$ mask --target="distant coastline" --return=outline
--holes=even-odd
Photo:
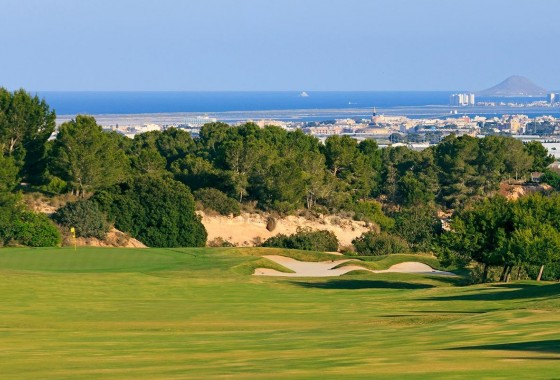
[[[39,97],[44,97],[58,115],[59,122],[67,121],[77,114],[88,114],[96,116],[100,121],[111,118],[111,125],[127,119],[142,119],[141,122],[162,121],[177,122],[182,118],[203,115],[207,115],[226,122],[267,119],[302,121],[318,121],[332,119],[370,117],[374,106],[378,113],[389,115],[401,115],[413,118],[447,117],[456,110],[458,115],[476,116],[474,115],[489,116],[508,114],[525,114],[531,117],[545,115],[560,116],[560,109],[556,107],[510,107],[506,106],[486,107],[479,106],[458,108],[449,106],[449,96],[453,91],[414,92],[410,91],[340,92],[309,92],[307,97],[300,96],[301,92],[291,92],[38,92]],[[542,99],[533,97],[481,98],[476,101],[527,102]]]
[[[250,120],[276,120],[297,122],[302,121],[319,121],[348,118],[370,118],[372,114],[372,108],[310,109],[264,110],[246,111],[202,112],[164,112],[117,114],[106,113],[94,115],[100,125],[131,124],[143,124],[147,123],[168,124],[181,123],[185,118],[205,115],[227,123],[233,123]],[[378,114],[406,116],[412,119],[427,118],[440,118],[470,116],[500,117],[505,114],[523,114],[533,117],[548,115],[560,118],[560,108],[544,108],[533,107],[529,108],[499,107],[467,107],[458,109],[447,105],[429,106],[377,108]],[[75,117],[75,114],[63,114],[57,113],[57,124],[67,121]],[[459,111],[455,114],[451,114],[455,110]]]
[[[360,109],[376,107],[382,109],[388,109],[396,107],[444,106],[449,105],[449,96],[455,91],[432,91],[428,92],[406,91],[342,92],[308,92],[308,97],[302,97],[299,92],[50,92],[46,91],[36,93],[43,98],[61,115],[84,113],[96,115],[104,114],[186,113],[228,112],[321,109]],[[509,97],[507,101],[535,100],[541,98],[519,98]],[[505,98],[478,98],[485,101],[494,101]]]

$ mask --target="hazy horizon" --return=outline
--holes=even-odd
[[[273,0],[265,2],[256,0],[157,1],[107,0],[84,2],[69,0],[2,0],[1,24],[11,32],[0,35],[4,58],[0,63],[0,85],[10,89],[24,88],[31,91],[194,91],[464,91],[478,91],[492,86],[512,75],[520,75],[549,90],[560,90],[559,51],[552,48],[560,36],[556,15],[560,13],[560,2],[549,0],[523,2],[475,0],[461,3],[438,0],[417,1],[407,0],[342,0],[323,1]]]

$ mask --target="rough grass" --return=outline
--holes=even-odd
[[[367,269],[376,270],[383,270],[388,269],[392,266],[404,262],[418,262],[426,264],[435,269],[442,269],[443,267],[435,257],[430,255],[416,254],[391,254],[393,255],[375,256],[364,256],[360,257],[350,256],[344,258],[351,258],[352,260],[338,265],[337,267],[341,267],[351,265],[356,265],[361,266]]]
[[[280,272],[287,273],[295,273],[294,271],[281,265],[266,258],[261,258],[242,263],[232,268],[233,271],[237,273],[247,275],[251,275],[255,273],[255,269],[260,268],[264,268],[273,269]]]
[[[79,248],[75,253],[72,249],[1,249],[0,255],[0,372],[5,379],[33,378],[50,379],[118,379],[141,378],[168,379],[207,378],[250,379],[315,379],[319,377],[342,379],[404,379],[557,378],[560,365],[560,284],[524,282],[510,284],[458,287],[449,279],[405,274],[355,274],[329,279],[270,278],[250,276],[239,271],[239,265],[258,260],[263,250],[219,249],[143,249]]]

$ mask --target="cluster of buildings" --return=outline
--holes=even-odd
[[[122,134],[127,137],[132,138],[138,134],[154,131],[161,131],[171,127],[179,128],[189,132],[192,136],[197,136],[202,126],[209,123],[217,122],[217,119],[206,116],[198,116],[194,117],[186,117],[181,121],[161,124],[153,123],[146,123],[140,124],[132,123],[128,125],[111,124],[103,126],[103,129],[109,131],[114,131]]]
[[[458,94],[454,94],[450,95],[450,101],[449,101],[451,106],[474,106],[475,104],[475,94],[473,93],[456,93]]]
[[[380,115],[374,110],[370,119],[357,119],[349,118],[318,122],[288,121],[261,119],[256,121],[250,120],[261,127],[272,125],[289,130],[301,129],[306,133],[317,137],[322,140],[333,135],[347,135],[359,140],[370,139],[378,140],[381,145],[391,143],[396,139],[400,141],[419,141],[436,143],[448,134],[477,136],[488,134],[533,135],[560,135],[560,120],[550,116],[542,116],[535,118],[530,118],[525,115],[503,115],[499,117],[470,116],[452,116],[441,118],[416,118],[412,119],[405,116],[385,115]],[[208,123],[216,122],[218,119],[205,116],[187,117],[180,122],[161,125],[152,123],[132,126],[112,125],[103,129],[117,131],[128,137],[133,138],[135,134],[164,130],[170,127],[182,129],[197,137],[201,127]]]
[[[251,120],[261,128],[272,125],[288,130],[299,129],[322,140],[334,135],[346,135],[358,140],[373,139],[381,146],[404,144],[414,149],[422,149],[432,144],[436,144],[447,135],[454,134],[458,136],[465,135],[476,137],[494,134],[511,135],[524,141],[539,140],[554,155],[560,157],[560,119],[550,116],[529,117],[521,114],[504,115],[492,117],[478,116],[471,117],[464,115],[459,116],[451,114],[447,117],[433,118],[413,118],[397,115],[379,115],[374,108],[371,118],[364,119],[348,118],[316,122],[271,120],[273,119]],[[218,119],[205,116],[195,116],[161,124],[151,123],[125,126],[109,125],[103,129],[115,131],[133,139],[136,134],[163,130],[173,127],[187,131],[194,137],[198,136],[201,127],[208,123],[218,122]],[[460,102],[474,103],[474,94],[456,94]],[[549,101],[560,101],[556,94],[549,94]],[[236,124],[242,124],[247,121],[241,121]]]

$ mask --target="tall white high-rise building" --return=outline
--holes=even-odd
[[[468,105],[474,106],[475,104],[475,95],[472,93],[458,93],[456,94],[452,94],[450,97],[450,105],[455,106],[470,106]]]

